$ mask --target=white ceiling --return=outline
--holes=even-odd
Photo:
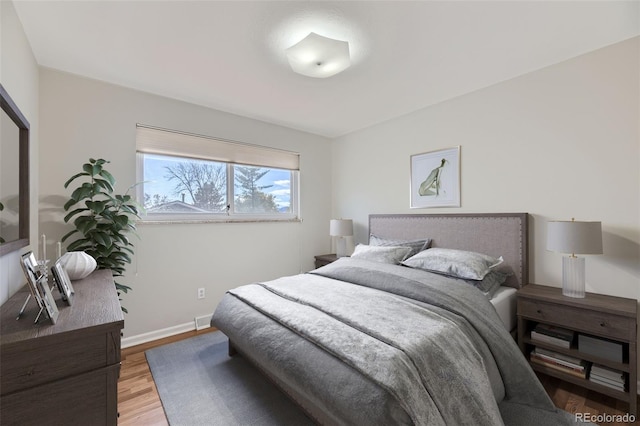
[[[439,1],[345,1],[335,2],[313,1],[52,1],[13,0],[37,61],[40,65],[329,137],[336,137],[514,77],[629,38],[640,34],[640,3],[636,1]],[[311,32],[351,42],[352,67],[330,79],[315,79],[292,73],[283,51]]]

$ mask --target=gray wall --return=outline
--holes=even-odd
[[[135,137],[136,122],[144,124],[301,152],[301,223],[226,223],[138,225],[139,241],[134,240],[136,254],[123,282],[133,287],[133,292],[124,295],[122,302],[129,312],[125,317],[125,338],[151,333],[152,338],[161,330],[170,333],[192,325],[194,317],[211,314],[225,291],[235,286],[308,270],[313,267],[313,256],[329,249],[328,225],[330,217],[331,143],[324,138],[174,100],[100,82],[49,69],[40,69],[40,98],[42,138],[40,153],[40,225],[54,249],[55,241],[72,228],[63,222],[62,206],[71,193],[62,186],[90,157],[110,160],[109,169],[118,180],[116,191],[123,192],[136,181]],[[196,297],[198,287],[205,287],[207,298],[200,300]]]
[[[30,46],[26,38],[21,24],[17,16],[12,1],[0,1],[0,81],[30,124],[30,158],[31,162],[30,191],[30,205],[31,223],[30,232],[32,245],[23,249],[0,257],[0,304],[6,300],[26,282],[20,266],[20,255],[33,248],[37,252],[38,218],[38,149],[39,141],[38,76],[39,70]]]
[[[448,101],[346,136],[333,141],[333,190],[334,216],[354,219],[357,241],[366,242],[367,215],[371,213],[496,212],[529,212],[532,218],[530,237],[530,282],[552,286],[561,286],[562,254],[546,251],[546,221],[551,220],[589,220],[602,222],[604,255],[586,257],[586,291],[640,299],[640,37],[632,39]],[[461,145],[461,208],[409,209],[409,161],[411,155],[451,147]]]

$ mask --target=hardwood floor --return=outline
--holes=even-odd
[[[142,426],[164,426],[168,425],[144,352],[151,348],[175,342],[204,333],[215,331],[215,329],[210,328],[200,331],[192,331],[121,350],[121,370],[118,385],[118,406],[119,414],[118,425],[125,426],[131,425]]]
[[[164,426],[168,425],[144,352],[150,348],[178,341],[204,333],[215,331],[215,329],[206,329],[198,332],[194,331],[151,342],[122,350],[122,365],[118,387],[118,407],[120,415],[118,425],[123,426],[133,425],[140,426]],[[540,375],[541,382],[556,405],[560,408],[572,413],[588,413],[593,416],[605,414],[612,415],[623,415],[627,413],[628,405],[612,398],[562,381],[548,376]],[[615,426],[630,425],[623,422],[600,422],[599,425]]]
[[[559,379],[541,374],[538,374],[542,384],[556,406],[570,413],[588,413],[592,416],[604,415],[623,416],[628,413],[628,404],[610,397],[563,381]],[[603,418],[609,421],[597,422],[593,417],[589,421],[602,425],[628,425],[632,424],[636,425],[640,424],[638,421],[632,423],[620,421],[617,422]]]

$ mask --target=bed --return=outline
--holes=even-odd
[[[354,255],[307,273],[239,287],[228,292],[214,312],[211,323],[229,337],[231,355],[238,352],[251,361],[318,424],[370,425],[519,424],[575,424],[570,416],[555,408],[519,350],[509,331],[513,326],[511,303],[516,288],[526,284],[528,275],[527,213],[503,214],[370,215],[369,235],[385,241],[414,241],[423,237],[430,240],[431,247],[403,260],[409,266],[382,262],[368,253],[409,254],[392,245],[393,249],[380,249],[363,244],[366,255]],[[481,253],[491,259],[501,259],[490,266],[507,278],[494,297],[497,309],[485,294],[462,279],[416,267],[409,261],[422,260],[440,252]]]
[[[502,257],[505,259],[503,268],[508,269],[512,273],[508,278],[506,283],[499,288],[490,300],[506,328],[514,335],[516,328],[516,290],[527,284],[528,274],[528,215],[524,213],[494,213],[490,214],[435,214],[421,215],[385,214],[369,215],[369,235],[376,235],[392,239],[409,240],[421,235],[426,236],[432,239],[431,247],[441,247],[474,251]]]

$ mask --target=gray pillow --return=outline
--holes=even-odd
[[[507,278],[510,274],[501,271],[491,270],[485,276],[482,280],[463,280],[466,282],[482,291],[488,299],[492,299],[494,296],[498,288],[503,284],[504,284]]]
[[[393,246],[375,246],[359,244],[355,248],[354,253],[350,256],[353,258],[358,258],[377,262],[393,264],[399,264],[408,254],[411,250],[411,247]]]
[[[371,234],[369,240],[369,244],[373,246],[395,246],[410,247],[411,250],[407,257],[408,258],[416,254],[421,251],[425,250],[430,247],[432,241],[430,238],[413,240],[388,239],[388,238],[381,237]]]
[[[408,259],[402,262],[403,265],[414,268],[421,269],[463,279],[482,280],[489,272],[493,268],[501,264],[503,261],[502,257],[496,258],[480,253],[468,251],[442,248],[432,248],[420,252]]]

